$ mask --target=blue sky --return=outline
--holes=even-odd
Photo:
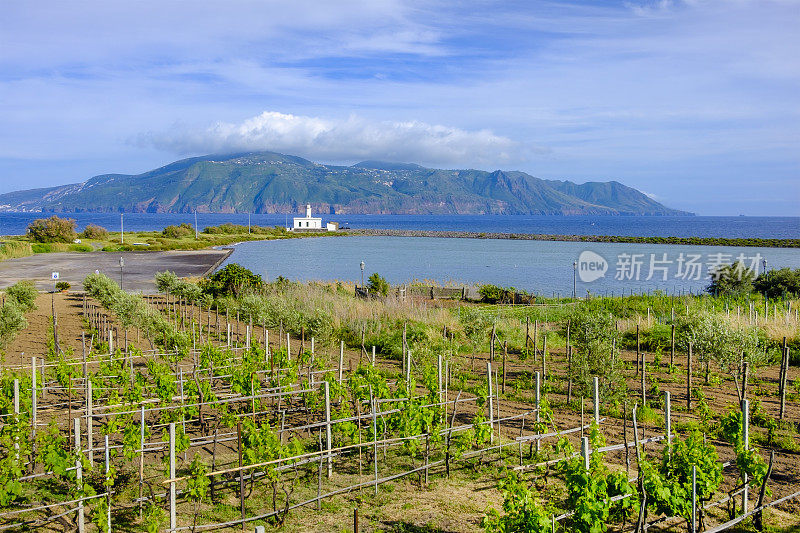
[[[81,181],[93,175],[112,172],[138,173],[185,156],[228,151],[270,149],[325,162],[349,163],[368,158],[406,161],[441,167],[523,170],[541,178],[586,181],[615,179],[649,193],[667,205],[708,215],[800,215],[800,2],[732,0],[589,2],[406,2],[389,0],[172,2],[143,0],[135,2],[82,1],[78,3],[5,1],[0,26],[0,192]]]

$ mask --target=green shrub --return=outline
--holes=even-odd
[[[175,239],[179,239],[187,237],[194,234],[195,230],[193,225],[187,223],[183,223],[178,226],[172,225],[167,226],[163,229],[162,233],[165,237]]]
[[[108,238],[108,231],[104,227],[90,223],[84,229],[80,234],[81,238],[100,240]]]
[[[155,278],[158,291],[164,293],[171,293],[173,288],[179,283],[179,279],[175,273],[170,271],[165,271],[156,273]]]
[[[595,311],[582,304],[571,315],[571,341],[574,347],[571,372],[578,392],[587,396],[592,393],[593,378],[598,375],[603,401],[612,401],[619,400],[621,395],[625,393],[625,384],[622,372],[622,363],[619,358],[619,332],[616,328],[614,319],[609,313]]]
[[[84,289],[89,295],[94,297],[102,302],[110,302],[115,294],[119,291],[118,285],[111,280],[108,276],[98,273],[87,275],[83,282]]]
[[[782,268],[784,269],[771,270],[758,276],[753,284],[756,291],[763,294],[765,293],[768,298],[779,298],[796,297],[800,295],[800,269]]]
[[[32,250],[34,254],[41,253],[49,253],[53,251],[53,247],[49,244],[35,244],[31,245],[31,250]]]
[[[81,243],[79,244],[70,244],[68,247],[68,251],[77,252],[89,252],[93,251],[93,247],[90,245]]]
[[[163,316],[148,306],[141,296],[125,292],[110,278],[104,274],[97,273],[86,276],[83,283],[84,288],[89,295],[99,300],[102,305],[114,313],[120,320],[125,327],[138,327],[150,341],[158,344],[164,348],[171,350],[178,348],[191,346],[191,337],[185,332],[176,331],[172,324]]]
[[[65,243],[70,243],[76,238],[75,227],[76,223],[74,219],[63,219],[54,215],[47,219],[36,219],[28,226],[27,231],[29,238],[35,242],[44,243],[60,242]]]
[[[6,301],[12,300],[19,305],[20,309],[24,312],[35,309],[36,307],[35,303],[38,293],[37,289],[32,281],[24,280],[26,281],[20,281],[6,289]]]
[[[497,285],[486,284],[480,286],[478,292],[481,297],[481,301],[492,304],[499,303],[512,302],[514,297],[515,290],[513,287],[509,288],[505,288]]]
[[[263,281],[260,275],[257,275],[248,269],[236,263],[230,263],[203,281],[202,286],[205,292],[214,296],[238,296],[245,293],[257,291],[263,287]]]
[[[23,312],[19,305],[13,300],[7,300],[0,308],[0,346],[5,346],[13,339],[17,332],[23,329],[28,325]]]
[[[27,327],[27,322],[24,316],[25,311],[26,312],[36,308],[35,301],[38,293],[32,281],[21,281],[6,289],[6,296],[4,304],[0,308],[0,347],[5,346],[10,342],[19,331]]]
[[[723,265],[716,268],[712,273],[712,281],[706,290],[710,294],[718,296],[737,296],[749,294],[753,288],[754,272],[746,267],[742,262],[738,261],[730,265]]]
[[[161,292],[171,294],[191,302],[196,302],[204,297],[203,291],[198,285],[179,278],[174,272],[167,271],[157,273],[155,277],[157,289]]]
[[[202,232],[206,234],[248,234],[248,226],[229,223],[225,223],[218,226],[210,226],[205,228]],[[252,225],[249,227],[250,233],[261,234],[271,233],[275,230],[271,228]]]
[[[181,279],[173,289],[172,293],[177,296],[185,300],[192,302],[197,302],[203,295],[202,289],[197,285]]]
[[[387,295],[390,287],[388,281],[377,273],[373,273],[373,274],[369,276],[368,281],[369,282],[367,287],[369,292],[373,294],[377,294],[383,296]]]
[[[59,281],[55,284],[55,288],[58,290],[64,291],[68,290],[71,286],[70,282],[64,281]]]
[[[248,233],[248,226],[240,225],[229,223],[225,223],[218,226],[210,226],[203,229],[202,232],[206,234],[239,234]],[[250,231],[254,233],[261,229],[257,226],[251,226]]]
[[[649,329],[640,328],[640,346],[642,350],[653,353],[660,353],[671,346],[671,328],[669,325],[655,324]],[[636,349],[636,335],[634,331],[628,331],[623,334],[622,340],[625,347],[631,349]]]

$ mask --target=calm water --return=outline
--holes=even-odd
[[[625,217],[603,216],[552,216],[396,215],[321,215],[325,221],[332,220],[353,228],[470,231],[487,232],[592,235],[614,235],[753,238],[800,238],[800,217]],[[127,213],[124,217],[125,230],[160,230],[167,225],[185,222],[194,224],[194,214],[173,214]],[[0,235],[23,234],[31,221],[51,214],[33,213],[0,213]],[[79,230],[91,222],[105,227],[111,231],[120,231],[120,214],[75,213],[62,215],[76,219]],[[247,225],[248,214],[197,214],[199,228],[228,222]],[[255,225],[271,226],[291,224],[291,216],[282,215],[253,214],[250,222]]]
[[[399,237],[346,237],[342,238],[315,238],[243,243],[236,246],[228,261],[239,263],[270,280],[280,275],[293,280],[344,280],[360,282],[360,261],[366,262],[365,277],[376,271],[394,284],[427,279],[469,284],[490,283],[518,288],[543,295],[572,295],[574,273],[578,295],[585,295],[587,290],[595,294],[642,292],[659,289],[671,293],[702,291],[708,284],[707,270],[710,263],[730,263],[742,254],[745,261],[760,270],[766,258],[768,268],[800,267],[800,251],[793,249],[714,247],[612,243],[598,243]],[[593,251],[607,262],[606,275],[590,282],[583,282],[572,267],[584,251]],[[590,276],[588,268],[581,275]]]
[[[246,243],[239,244],[229,260],[238,262],[272,280],[279,275],[296,280],[339,280],[360,281],[360,260],[366,263],[366,275],[377,271],[394,284],[427,279],[471,284],[490,283],[515,287],[542,294],[572,294],[575,273],[577,294],[602,293],[638,292],[659,289],[672,293],[702,290],[708,283],[708,266],[716,261],[729,264],[741,254],[745,260],[761,270],[765,258],[770,268],[789,267],[800,268],[800,250],[782,249],[735,248],[497,240],[382,237],[346,237]],[[322,215],[324,221],[334,220],[352,228],[362,228],[591,235],[615,235],[754,238],[800,238],[800,217],[621,217],[599,216],[497,216]],[[124,217],[125,230],[161,230],[165,225],[196,222],[193,214],[127,213]],[[32,213],[0,213],[0,234],[23,234],[31,221],[50,214]],[[120,214],[77,213],[62,215],[76,219],[79,230],[91,222],[117,232],[120,228]],[[248,214],[197,214],[197,225],[202,228],[227,222],[247,225]],[[586,249],[599,254],[606,265],[605,275],[591,282],[584,281],[598,261],[583,261],[576,273],[572,265]],[[291,216],[255,214],[250,217],[251,224],[269,226],[291,224]]]

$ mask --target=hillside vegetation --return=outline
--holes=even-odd
[[[183,160],[139,175],[106,174],[94,177],[83,183],[4,194],[0,198],[5,210],[67,212],[95,211],[158,212],[251,212],[259,213],[296,212],[301,205],[311,203],[317,212],[425,214],[666,215],[689,214],[665,207],[639,191],[616,182],[575,184],[571,182],[547,181],[516,171],[449,170],[425,168],[417,165],[375,162],[363,162],[349,167],[318,164],[298,157],[269,152],[197,157]]]

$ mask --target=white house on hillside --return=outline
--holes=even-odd
[[[311,216],[311,204],[306,204],[306,213],[305,217],[293,217],[293,230],[322,230],[322,220],[323,219]]]

